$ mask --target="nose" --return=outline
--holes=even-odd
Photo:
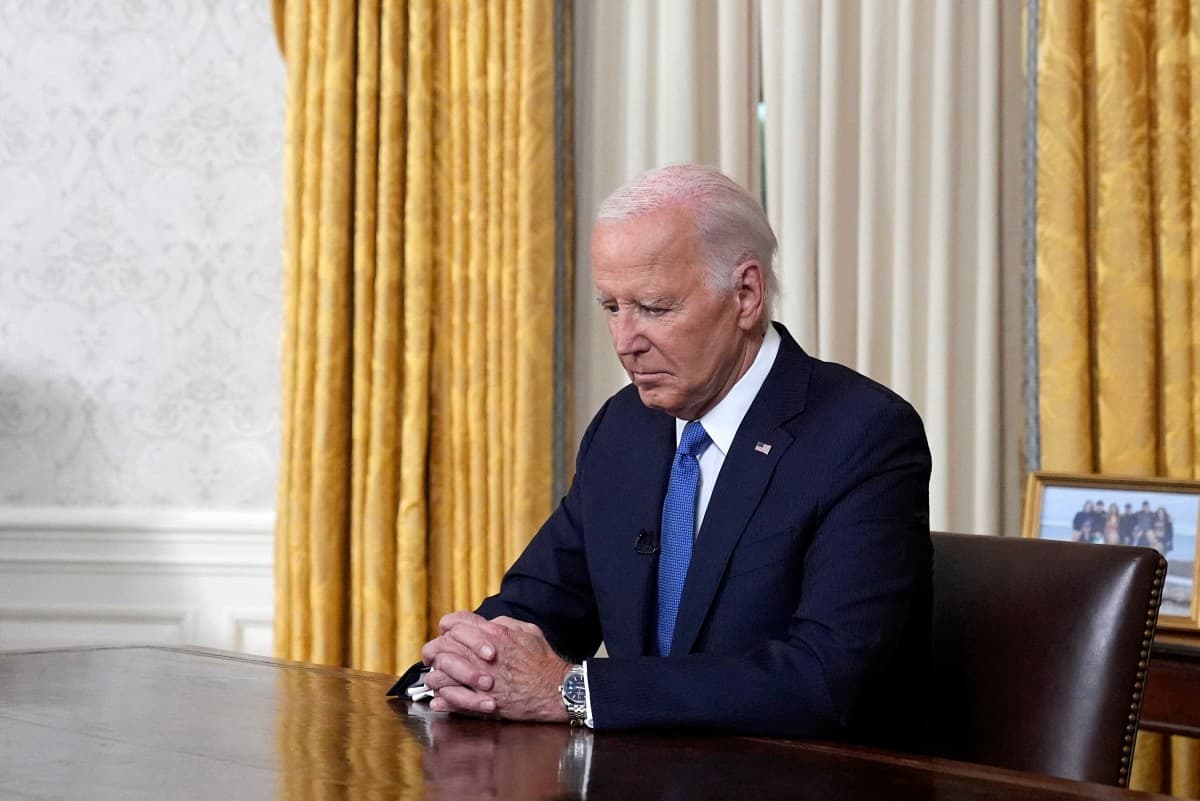
[[[638,315],[630,311],[623,311],[608,318],[610,334],[617,356],[621,357],[638,354],[648,349],[649,343],[642,331]]]

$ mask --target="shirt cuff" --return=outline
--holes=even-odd
[[[586,660],[582,662],[584,684],[585,686],[585,703],[586,711],[585,724],[589,729],[594,729],[594,722],[590,691],[588,683],[588,662]]]

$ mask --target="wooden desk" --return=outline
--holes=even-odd
[[[1174,640],[1157,635],[1152,651],[1139,725],[1140,729],[1162,733],[1200,737],[1200,648],[1195,641]]]
[[[973,801],[1154,798],[1118,789],[961,764],[824,744],[743,738],[598,733],[561,726],[495,723],[446,717],[383,699],[392,677],[291,664],[185,648],[121,648],[0,653],[0,799],[176,800],[301,799],[305,801],[373,799],[585,799],[601,801],[665,798],[688,799],[928,799]]]

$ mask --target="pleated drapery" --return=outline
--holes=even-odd
[[[775,312],[810,353],[859,369],[912,399],[926,421],[935,458],[930,507],[934,527],[988,533],[1010,530],[1019,521],[1020,337],[1018,252],[1020,108],[1002,116],[1002,64],[1007,64],[1019,104],[1019,5],[1001,2],[965,3],[928,0],[615,1],[581,6],[576,38],[580,61],[579,129],[587,139],[581,143],[577,312],[576,428],[580,431],[605,398],[625,383],[594,302],[587,252],[592,210],[607,193],[646,168],[683,160],[716,165],[756,193],[765,186],[766,207],[781,243],[778,271],[782,296]],[[1002,197],[1006,179],[1011,182],[1012,221],[1002,228]],[[1009,151],[1002,152],[1001,134],[1010,130]],[[765,123],[759,122],[759,78]],[[1006,247],[1014,269],[1003,269]]]
[[[1200,167],[1200,5],[1183,0],[1132,2],[1112,0],[1038,0],[1036,264],[1038,392],[1041,468],[1052,471],[1197,479],[1200,473]],[[1200,796],[1200,741],[1140,733],[1136,747],[1131,787],[1192,797]]]
[[[602,403],[628,380],[614,354],[608,332],[596,301],[588,251],[595,209],[610,192],[645,170],[670,163],[693,162],[715,165],[755,192],[761,177],[758,116],[757,15],[754,0],[607,0],[576,4],[575,43],[578,67],[577,129],[580,133],[577,179],[578,234],[575,339],[577,351],[573,381],[575,401],[574,430],[578,437]]]
[[[1019,8],[994,1],[965,3],[880,0],[802,2],[763,0],[761,22],[767,211],[780,242],[778,267],[782,294],[777,315],[813,355],[851,366],[907,397],[923,416],[932,451],[931,524],[935,529],[997,534],[1015,527],[1018,501],[1019,378],[1003,369],[1006,346],[1015,362],[1021,344],[1014,334],[1019,320],[1019,271],[1002,266],[1019,252],[1015,225],[1006,236],[1002,223],[1002,168],[1017,169],[1019,154],[1002,152],[1002,69],[1006,63],[1019,76],[1015,41],[1003,38],[1019,24]],[[1007,122],[1013,145],[1019,143],[1019,117],[1015,112]]]
[[[284,35],[288,68],[285,195],[286,261],[283,452],[276,538],[276,654],[284,658],[389,672],[411,663],[442,612],[475,606],[490,591],[551,508],[555,463],[553,442],[556,377],[564,368],[554,354],[556,313],[571,281],[561,232],[570,231],[569,164],[561,160],[570,130],[555,120],[569,91],[561,63],[565,4],[539,0],[492,3],[421,0],[347,3],[311,0],[285,3]]]

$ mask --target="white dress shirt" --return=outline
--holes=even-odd
[[[700,478],[698,487],[695,526],[698,533],[710,501],[714,487],[734,437],[774,363],[780,344],[780,336],[773,325],[768,325],[767,333],[751,366],[717,405],[701,418],[700,422],[712,441],[699,458]],[[689,421],[676,419],[676,442],[678,447],[684,429]]]

